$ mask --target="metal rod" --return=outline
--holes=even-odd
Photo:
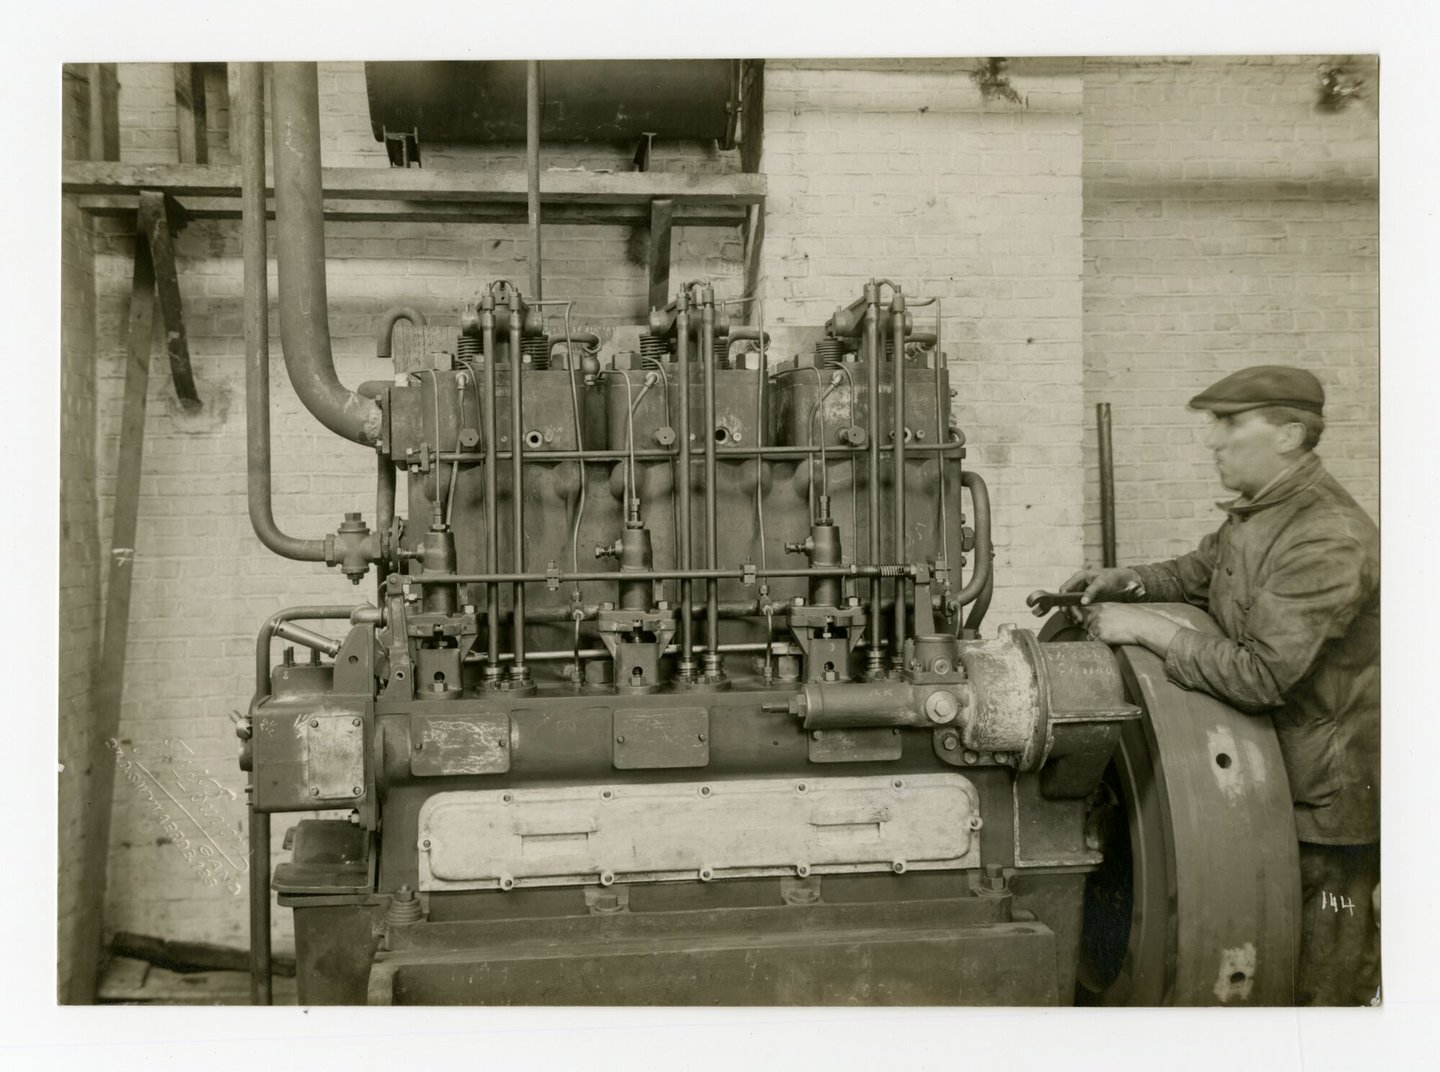
[[[714,365],[715,359],[713,332],[715,320],[715,311],[712,287],[702,287],[702,328],[699,342],[703,379],[704,405],[706,558],[706,569],[713,570],[718,566],[718,511],[716,445],[716,427]],[[718,615],[718,580],[710,579],[705,583],[707,600],[705,674],[709,676],[718,669],[719,620]]]
[[[323,653],[333,658],[340,652],[341,642],[289,622],[280,622],[275,628],[275,636]]]
[[[880,525],[879,408],[879,288],[872,279],[864,286],[863,301],[865,306],[863,348],[867,366],[868,424],[867,445],[868,553],[873,559],[880,556]],[[870,609],[868,623],[869,654],[867,658],[867,676],[876,677],[884,671],[879,653],[882,636],[882,624],[878,610],[882,597],[882,584],[876,577],[870,584]]]
[[[510,402],[512,529],[512,565],[517,573],[524,573],[524,547],[525,543],[522,408],[523,369],[521,344],[524,314],[520,294],[512,286],[509,297],[510,313],[509,353],[510,377]],[[525,685],[527,676],[525,665],[525,597],[523,583],[516,582],[512,591],[512,646],[514,657],[511,674],[515,685]]]
[[[904,352],[905,336],[905,300],[899,288],[893,288],[891,305],[893,394],[892,399],[892,426],[893,448],[892,454],[893,514],[893,555],[898,562],[906,559],[905,386]],[[895,602],[893,614],[893,640],[892,655],[896,669],[903,669],[906,628],[905,609],[906,581],[902,576],[895,579]]]
[[[497,336],[493,293],[487,291],[481,299],[481,322],[484,369],[484,391],[485,498],[488,530],[484,560],[486,571],[492,574],[498,572],[498,546],[500,526],[498,504],[498,437],[496,371]],[[486,591],[487,619],[487,664],[484,675],[493,684],[499,677],[499,641],[500,631],[499,588],[490,583]]]
[[[770,458],[801,458],[819,455],[823,449],[818,444],[794,446],[736,447],[728,445],[717,451],[717,456],[731,459]],[[592,450],[540,449],[527,452],[527,458],[532,464],[578,460],[601,461],[629,460],[629,449]],[[960,441],[946,444],[907,444],[905,453],[959,454],[965,446]],[[676,460],[678,448],[640,448],[633,453],[637,460]],[[445,462],[480,463],[488,456],[482,452],[455,452],[443,451],[436,454],[437,460]],[[850,446],[831,444],[824,448],[825,453],[841,456],[852,456],[868,452],[868,446]],[[892,446],[882,445],[879,449],[881,455],[892,453]],[[502,450],[497,454],[502,460],[510,458],[510,451]],[[692,463],[703,463],[702,455],[691,458]]]
[[[264,546],[282,557],[304,561],[324,561],[324,539],[301,539],[282,532],[273,515],[269,372],[269,325],[265,199],[265,163],[263,73],[260,63],[239,64],[239,113],[242,186],[242,231],[244,326],[246,349],[246,402],[248,506],[252,527]]]
[[[662,570],[627,571],[623,579],[617,571],[594,571],[539,573],[527,572],[460,574],[416,574],[405,577],[406,583],[421,585],[444,584],[525,584],[573,582],[599,582],[668,580],[689,578],[697,580],[746,580],[751,577],[788,578],[835,578],[854,577],[887,578],[915,575],[917,567],[912,564],[893,564],[873,565],[852,564],[824,567],[799,567],[756,569],[695,568],[687,571],[678,569]]]
[[[1102,538],[1102,566],[1113,569],[1117,564],[1114,468],[1113,452],[1111,404],[1100,403],[1096,406],[1098,438],[1100,481],[1100,503]]]
[[[677,331],[678,429],[680,471],[680,480],[677,488],[679,529],[678,546],[678,569],[680,573],[681,613],[681,658],[677,667],[677,675],[681,681],[690,681],[694,675],[694,663],[691,654],[694,648],[693,589],[690,574],[692,563],[692,521],[693,479],[691,443],[690,378],[690,345],[688,292],[683,289],[677,297],[676,327]]]
[[[529,294],[533,300],[542,299],[540,168],[540,61],[531,60],[526,63],[526,122],[527,210],[530,244],[529,277]],[[518,362],[518,357],[512,357],[512,362]]]

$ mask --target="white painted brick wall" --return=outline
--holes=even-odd
[[[1081,79],[1078,61],[1016,61],[1011,68],[1014,86],[1029,99],[1027,109],[1002,102],[982,105],[970,75],[974,60],[924,61],[768,61],[765,76],[766,129],[763,168],[768,177],[764,263],[767,318],[778,324],[817,324],[858,295],[869,277],[889,277],[912,293],[943,299],[943,348],[948,354],[958,413],[970,444],[967,464],[987,479],[993,504],[997,581],[988,629],[1003,621],[1029,622],[1022,598],[1033,588],[1062,581],[1080,554],[1082,489],[1075,477],[1081,458]]]
[[[1261,60],[1230,57],[1160,64],[1147,60],[1088,60],[1085,69],[1085,157],[1086,561],[1101,560],[1094,402],[1112,403],[1119,561],[1149,561],[1188,551],[1222,519],[1213,502],[1232,495],[1220,487],[1201,441],[1209,418],[1183,408],[1189,397],[1231,371],[1252,364],[1290,364],[1311,369],[1327,387],[1327,428],[1319,453],[1328,467],[1372,515],[1378,517],[1379,459],[1378,219],[1378,126],[1372,98],[1333,115],[1315,109],[1319,57],[1284,57]],[[1354,64],[1372,88],[1378,83],[1373,59]]]

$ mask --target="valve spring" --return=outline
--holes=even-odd
[[[845,351],[842,340],[831,337],[827,337],[816,342],[814,348],[815,358],[818,366],[831,368],[836,367],[843,362]]]
[[[647,332],[642,332],[639,337],[640,352],[641,356],[658,362],[667,360],[670,354],[670,350],[666,340]]]
[[[460,334],[457,338],[457,357],[463,360],[470,360],[483,355],[483,340],[479,337]]]
[[[529,358],[529,362],[532,369],[548,369],[550,365],[550,351],[548,338],[544,337],[523,339],[521,344],[522,354]]]

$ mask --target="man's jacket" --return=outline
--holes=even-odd
[[[1196,551],[1173,560],[1139,567],[1146,602],[1188,602],[1206,610],[1223,629],[1223,638],[1183,628],[1169,647],[1165,662],[1168,676],[1180,685],[1213,694],[1247,713],[1272,713],[1294,800],[1300,840],[1334,845],[1379,842],[1380,629],[1379,536],[1375,524],[1311,454],[1253,501],[1238,500],[1220,504],[1229,516],[1218,531],[1204,538]]]

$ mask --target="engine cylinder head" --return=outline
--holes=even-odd
[[[548,337],[525,338],[521,344],[522,355],[527,359],[532,369],[546,369],[550,368],[551,352]]]

